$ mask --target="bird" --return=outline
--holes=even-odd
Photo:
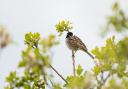
[[[81,50],[88,54],[93,60],[95,58],[88,50],[86,46],[79,37],[75,36],[72,32],[67,32],[66,39],[65,37],[66,41],[66,44],[69,49],[72,50],[72,51],[75,55],[75,51],[76,52],[79,50]]]

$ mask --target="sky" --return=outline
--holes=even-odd
[[[42,37],[46,37],[50,34],[52,33],[56,35],[58,40],[62,43],[58,46],[53,48],[52,51],[54,55],[53,58],[53,63],[52,65],[62,74],[66,77],[68,74],[72,74],[72,68],[71,51],[66,47],[65,42],[65,38],[66,34],[64,34],[60,37],[59,38],[58,34],[55,29],[55,24],[62,20],[68,20],[72,22],[73,26],[73,33],[81,38],[84,43],[86,43],[87,48],[90,50],[98,46],[104,45],[105,41],[105,39],[101,38],[99,35],[100,30],[101,26],[105,23],[106,18],[111,12],[111,7],[112,3],[117,0],[0,0],[0,25],[1,25],[5,26],[12,36],[12,37],[16,44],[11,44],[2,51],[2,55],[0,57],[0,89],[4,89],[3,88],[5,84],[5,78],[9,73],[10,71],[17,70],[17,67],[18,63],[21,59],[21,51],[26,47],[24,44],[24,37],[25,33],[30,32],[38,32],[40,33]],[[94,64],[90,57],[86,54],[83,52],[79,51],[76,55],[76,65],[81,64],[84,69],[87,70],[91,70],[92,67],[93,69]],[[123,9],[126,10],[128,9],[128,0],[121,0],[121,4]],[[56,80],[57,80],[61,81],[59,77],[57,76]]]

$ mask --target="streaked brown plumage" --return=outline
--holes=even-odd
[[[73,34],[72,32],[68,32],[66,38],[66,43],[69,49],[75,52],[79,50],[81,50],[85,52],[93,59],[95,58],[89,53],[87,48],[85,44],[84,44],[80,38],[74,35]]]

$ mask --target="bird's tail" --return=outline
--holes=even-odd
[[[92,54],[87,51],[86,52],[93,60],[95,58]]]
[[[90,52],[86,51],[85,51],[93,60],[95,64],[95,65],[99,66],[99,64],[95,59],[95,58]]]

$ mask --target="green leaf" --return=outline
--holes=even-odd
[[[56,27],[55,25],[56,29],[59,34],[59,35],[63,35],[61,34],[65,31],[69,31],[73,28],[72,25],[69,21],[61,20],[63,21],[60,21],[57,25],[56,23]]]
[[[82,65],[78,65],[78,67],[76,71],[77,71],[77,75],[81,75],[81,74],[83,71],[82,67],[80,66]]]
[[[36,32],[37,33],[32,33],[30,32],[26,34],[25,37],[25,43],[29,46],[35,48],[37,48],[39,39],[40,39],[40,34]]]
[[[24,67],[26,64],[24,60],[22,60],[21,62],[20,60],[18,67]]]
[[[13,81],[16,77],[16,71],[13,72],[12,71],[6,79],[7,82],[13,82]]]
[[[36,81],[35,81],[32,88],[35,89],[45,89],[45,82],[41,79]]]
[[[117,2],[113,4],[112,9],[114,11],[118,10],[119,8],[119,3]]]
[[[26,83],[24,83],[24,89],[31,89],[30,85]]]
[[[94,74],[97,75],[101,72],[101,68],[97,66],[95,66],[93,70]]]

